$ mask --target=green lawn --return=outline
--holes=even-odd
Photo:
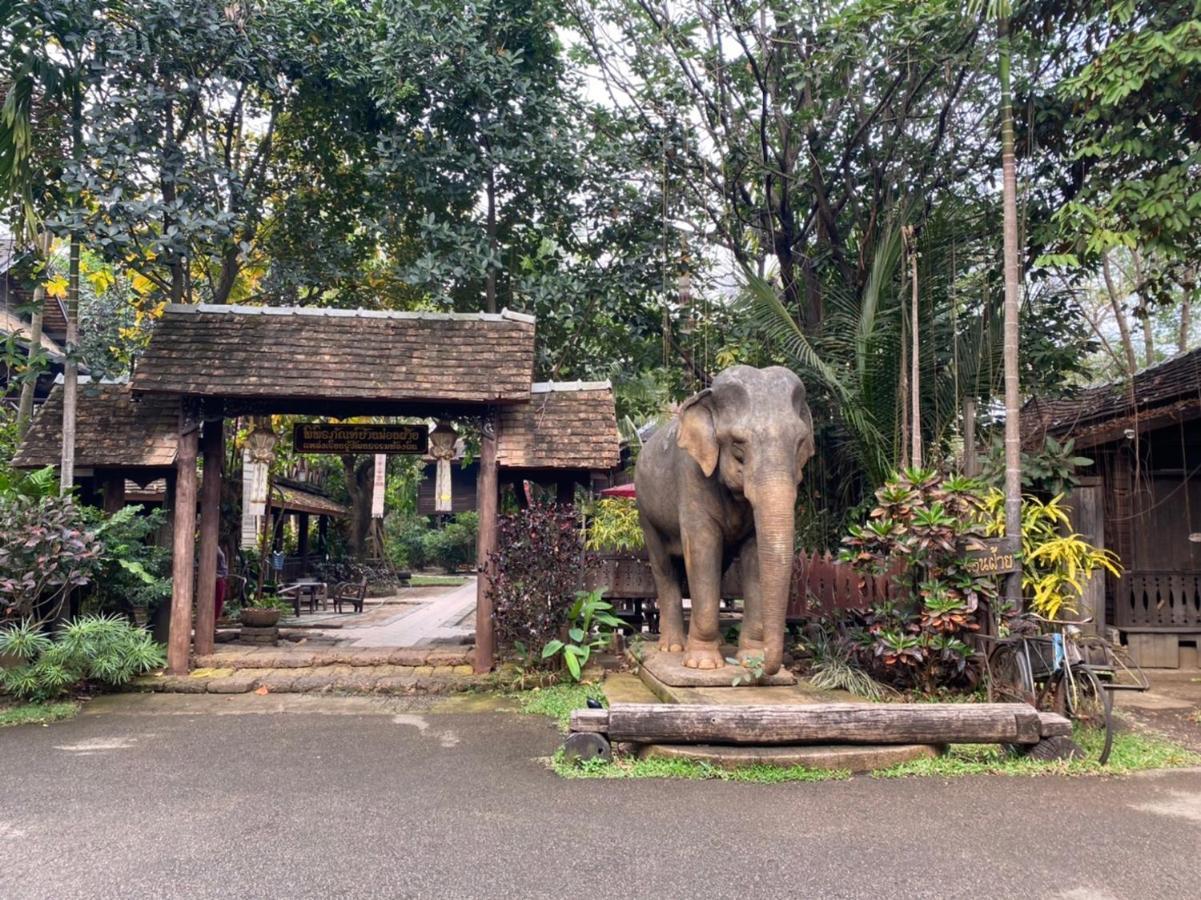
[[[545,715],[555,720],[561,731],[566,732],[569,724],[571,712],[576,709],[586,708],[588,698],[606,702],[601,684],[586,683],[580,684],[567,682],[547,687],[518,692],[513,695],[520,705],[521,711],[528,714]]]
[[[0,700],[0,727],[34,724],[44,724],[73,717],[79,711],[79,704],[72,701],[41,703],[20,703],[13,705],[5,705]]]
[[[442,586],[460,586],[466,583],[468,579],[464,576],[452,575],[412,574],[410,578],[410,586],[415,587]]]

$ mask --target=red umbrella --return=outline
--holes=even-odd
[[[601,496],[635,499],[636,495],[635,490],[635,486],[632,482],[607,488],[600,491]]]

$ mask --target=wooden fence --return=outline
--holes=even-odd
[[[799,551],[794,561],[787,618],[796,619],[829,615],[841,610],[866,609],[883,600],[898,598],[899,592],[888,575],[869,576],[861,574],[829,553]],[[645,552],[632,553],[597,554],[597,563],[584,579],[587,588],[608,587],[607,596],[614,600],[642,601],[655,598],[655,590]],[[742,597],[738,565],[735,560],[722,580],[722,598],[735,599]]]

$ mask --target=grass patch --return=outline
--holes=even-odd
[[[8,706],[0,706],[0,727],[35,724],[45,724],[73,717],[79,711],[79,704],[72,701],[31,703]]]
[[[565,760],[561,750],[551,760],[552,769],[561,777],[576,779],[631,779],[664,778],[692,780],[711,780],[752,783],[813,782],[850,779],[850,771],[812,769],[801,766],[782,767],[758,765],[735,769],[726,769],[701,761],[677,759],[618,757],[609,762],[590,760],[575,764]]]
[[[586,708],[588,699],[594,699],[606,704],[602,686],[598,683],[564,683],[520,692],[513,695],[520,705],[521,711],[528,714],[543,715],[554,719],[562,731],[566,731],[569,724],[572,710]]]
[[[409,586],[414,587],[445,586],[461,586],[467,582],[467,577],[458,575],[412,574],[409,581]]]
[[[1116,734],[1108,763],[1103,767],[1094,760],[1100,737],[1096,730],[1083,731],[1078,729],[1073,739],[1093,758],[1084,760],[1042,761],[1009,755],[998,745],[972,744],[952,745],[946,754],[936,758],[916,760],[873,772],[872,777],[893,778],[921,776],[934,777],[954,777],[985,774],[1015,776],[1064,775],[1118,775],[1147,770],[1201,765],[1201,756],[1163,738],[1133,731]]]

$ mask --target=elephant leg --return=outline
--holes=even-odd
[[[655,529],[644,526],[644,537],[652,574],[656,588],[660,633],[659,650],[667,652],[682,652],[685,644],[681,590],[676,566]]]
[[[743,616],[738,645],[737,658],[744,665],[748,659],[763,656],[765,647],[759,574],[759,563],[757,543],[753,535],[741,547],[739,561],[743,598]]]
[[[691,618],[684,660],[684,665],[693,668],[712,669],[721,667],[725,664],[720,648],[719,617],[720,605],[720,583],[722,571],[722,542],[720,533],[715,527],[685,530],[683,537],[685,560],[691,599]]]

